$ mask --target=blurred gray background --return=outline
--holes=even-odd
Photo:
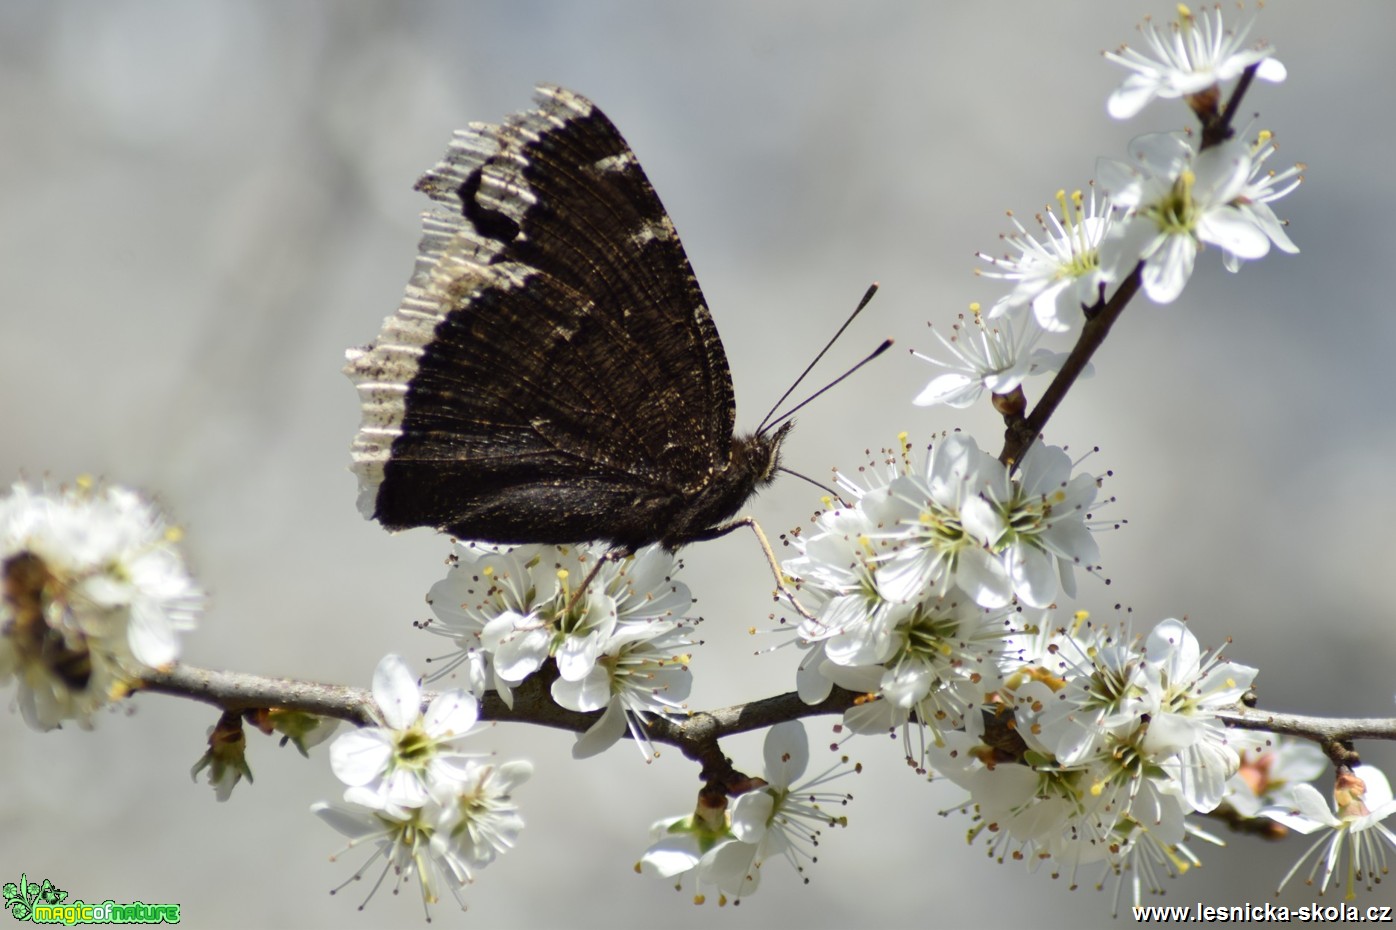
[[[812,475],[864,463],[863,450],[960,426],[997,452],[1000,429],[990,411],[919,410],[909,401],[934,371],[904,352],[937,345],[926,329],[1001,291],[973,274],[975,250],[995,251],[1007,208],[1027,219],[1060,188],[1082,187],[1099,155],[1120,155],[1132,134],[1187,125],[1182,106],[1156,104],[1129,125],[1110,122],[1103,101],[1125,74],[1098,53],[1130,39],[1141,16],[1172,17],[1171,3],[300,3],[9,2],[0,7],[0,480],[98,474],[153,491],[188,532],[188,553],[213,602],[184,651],[190,663],[364,685],[385,651],[420,660],[441,647],[410,629],[449,550],[427,530],[391,537],[357,515],[347,449],[358,420],[354,390],[339,372],[344,348],[368,341],[396,305],[413,262],[423,198],[410,189],[459,126],[525,108],[535,81],[559,82],[594,98],[626,134],[676,222],[727,345],[744,427],[751,427],[875,279],[884,289],[824,369],[828,376],[890,334],[899,350],[801,414],[785,462]],[[1309,162],[1308,183],[1278,208],[1302,250],[1226,275],[1213,251],[1174,306],[1134,305],[1048,433],[1106,471],[1125,529],[1099,537],[1109,584],[1084,578],[1080,605],[1102,618],[1128,608],[1141,631],[1165,616],[1186,616],[1203,642],[1259,669],[1263,707],[1331,714],[1393,713],[1392,559],[1392,363],[1396,326],[1387,274],[1396,248],[1392,36],[1396,7],[1371,1],[1315,7],[1281,0],[1267,6],[1257,32],[1277,45],[1290,81],[1254,87],[1244,109],[1280,135],[1280,163]],[[574,764],[568,734],[499,726],[477,741],[538,765],[518,797],[529,824],[518,849],[482,873],[463,918],[447,900],[432,912],[441,924],[498,927],[1109,925],[1109,897],[966,849],[957,789],[917,780],[890,741],[856,739],[849,748],[862,763],[849,829],[826,836],[808,886],[773,862],[759,894],[723,911],[632,873],[652,820],[690,807],[698,773],[673,752],[647,767],[629,745]],[[188,776],[216,714],[194,703],[147,695],[99,719],[96,732],[30,733],[12,708],[0,714],[0,879],[47,878],[85,900],[181,902],[187,926],[376,926],[421,920],[415,885],[357,910],[365,885],[328,897],[360,860],[326,861],[341,840],[306,810],[339,794],[322,752],[310,761],[254,736],[250,756],[257,780],[224,805]],[[685,549],[686,577],[706,618],[693,707],[720,706],[792,688],[794,654],[756,657],[771,582],[753,540],[742,533]],[[1262,903],[1303,846],[1232,838],[1160,903]],[[817,495],[789,478],[756,501],[754,511],[773,535],[807,519]],[[738,765],[759,768],[759,737],[730,741]],[[827,717],[809,725],[816,748],[834,739]],[[1393,763],[1388,747],[1366,745],[1368,761]],[[1396,901],[1391,881],[1367,903]]]

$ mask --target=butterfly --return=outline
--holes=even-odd
[[[655,542],[669,550],[722,535],[740,523],[727,522],[757,490],[773,482],[791,422],[734,436],[735,404],[731,375],[721,341],[676,230],[632,151],[612,122],[588,99],[555,85],[536,88],[536,107],[496,125],[474,124],[455,134],[444,159],[415,184],[433,200],[404,299],[371,345],[348,351],[345,372],[359,389],[363,419],[351,448],[361,513],[391,530],[428,525],[460,538],[500,543],[560,544],[598,540],[629,552]]]

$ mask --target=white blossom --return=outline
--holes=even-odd
[[[343,806],[317,802],[310,810],[350,840],[347,850],[369,841],[375,847],[372,855],[347,882],[362,878],[376,860],[384,860],[381,872],[369,891],[370,898],[390,872],[394,872],[396,885],[416,877],[420,884],[424,908],[440,900],[437,889],[444,884],[463,910],[466,905],[461,891],[477,871],[514,846],[524,825],[511,793],[532,774],[532,766],[525,761],[494,765],[470,763],[455,782],[436,781],[420,806],[404,807],[383,804],[383,796],[365,787],[347,788]]]
[[[804,777],[809,760],[808,739],[801,721],[780,722],[768,730],[763,746],[765,778],[751,779],[751,787],[736,794],[727,812],[702,796],[693,815],[659,821],[654,828],[655,843],[641,856],[639,871],[670,879],[692,873],[700,888],[711,885],[723,894],[739,898],[758,890],[762,865],[774,858],[783,859],[801,873],[825,827],[846,825],[846,816],[828,813],[827,808],[846,806],[852,795],[824,790],[825,785],[852,772],[844,758],[816,776]]]
[[[615,648],[632,641],[631,628],[654,621],[667,623],[680,620],[693,603],[687,586],[673,578],[681,564],[659,546],[650,546],[622,560],[610,559],[600,545],[560,546],[502,546],[479,543],[458,543],[448,576],[433,586],[427,598],[439,620],[429,628],[453,639],[460,649],[435,678],[464,667],[468,689],[477,694],[494,688],[510,703],[513,688],[552,659],[564,681],[576,683],[594,675],[609,643]]]
[[[1234,202],[1236,209],[1267,236],[1274,246],[1289,254],[1297,254],[1299,250],[1286,233],[1282,223],[1268,204],[1287,195],[1301,184],[1303,165],[1295,165],[1278,172],[1267,169],[1264,164],[1277,150],[1271,133],[1263,130],[1251,150],[1251,170],[1246,184]],[[1241,256],[1226,251],[1223,256],[1224,267],[1233,272],[1238,271]]]
[[[690,626],[676,622],[652,620],[644,623],[623,623],[602,645],[600,657],[585,677],[575,680],[560,678],[552,684],[551,695],[560,706],[582,712],[605,710],[597,722],[579,736],[573,748],[573,757],[586,758],[611,747],[628,730],[648,762],[657,754],[644,729],[650,717],[668,718],[682,716],[693,679],[688,667],[693,643]]]
[[[466,778],[472,758],[479,756],[463,751],[462,744],[476,726],[479,708],[475,697],[459,689],[438,694],[423,713],[421,690],[416,677],[401,656],[385,656],[374,671],[372,693],[384,720],[381,726],[360,728],[338,735],[330,745],[330,764],[336,776],[351,788],[363,788],[379,797],[378,807],[395,814],[425,804],[435,788],[443,784],[451,788]]]
[[[1229,29],[1223,25],[1221,6],[1214,7],[1210,18],[1205,11],[1198,17],[1180,3],[1178,20],[1161,29],[1149,19],[1140,28],[1151,55],[1125,46],[1119,52],[1105,52],[1106,58],[1131,70],[1123,85],[1111,94],[1107,109],[1112,117],[1122,119],[1134,116],[1155,98],[1173,99],[1195,95],[1239,76],[1248,67],[1257,66],[1256,77],[1276,84],[1286,78],[1286,70],[1268,47],[1243,48],[1254,20],[1250,20],[1238,29]]]
[[[1253,164],[1247,147],[1234,141],[1197,151],[1182,133],[1156,133],[1138,137],[1130,143],[1130,161],[1100,159],[1096,176],[1117,205],[1127,211],[1127,218],[1116,225],[1112,239],[1107,244],[1111,263],[1126,269],[1143,260],[1142,284],[1148,297],[1157,303],[1171,303],[1181,292],[1192,274],[1197,254],[1204,244],[1216,246],[1239,261],[1261,258],[1269,252],[1271,240],[1254,209],[1239,206],[1251,182]]]
[[[56,490],[17,483],[0,500],[0,572],[3,576],[3,598],[0,602],[0,684],[14,676],[19,682],[19,705],[27,724],[38,729],[51,729],[67,718],[88,726],[91,713],[145,668],[169,666],[178,656],[178,634],[192,629],[205,598],[190,576],[176,545],[182,535],[152,505],[132,490],[82,479],[72,486]]]
[[[1281,890],[1311,856],[1314,861],[1305,880],[1311,885],[1318,874],[1319,895],[1324,894],[1335,874],[1340,875],[1345,899],[1354,898],[1359,881],[1369,890],[1387,873],[1387,849],[1396,850],[1396,834],[1382,822],[1396,813],[1396,803],[1388,780],[1382,771],[1370,766],[1357,766],[1349,772],[1339,773],[1333,790],[1333,811],[1319,792],[1311,784],[1299,784],[1291,790],[1289,805],[1266,808],[1262,814],[1302,834],[1320,833],[1319,838],[1309,846],[1279,884]]]
[[[1100,302],[1105,288],[1116,281],[1116,269],[1102,266],[1101,245],[1109,236],[1116,214],[1108,197],[1098,198],[1093,186],[1088,199],[1078,190],[1068,199],[1064,190],[1057,193],[1059,216],[1050,209],[1036,217],[1042,235],[1034,235],[1010,214],[1018,233],[1001,237],[1011,253],[998,258],[979,252],[979,257],[994,265],[996,270],[978,272],[984,276],[1014,283],[1013,291],[998,300],[988,314],[989,318],[1018,317],[1021,309],[1030,305],[1036,325],[1047,332],[1066,332],[1078,329],[1083,319],[1082,309]]]
[[[912,402],[919,406],[942,404],[956,408],[970,407],[986,391],[996,395],[1006,395],[1016,390],[1029,375],[1058,370],[1066,356],[1034,347],[1044,330],[1030,320],[1018,326],[1008,317],[985,321],[974,304],[971,319],[967,322],[963,316],[952,327],[952,335],[948,338],[934,332],[952,358],[948,363],[916,352],[917,357],[950,370],[945,374],[935,377]]]

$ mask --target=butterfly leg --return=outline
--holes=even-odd
[[[745,526],[752,529],[765,556],[776,583],[779,599],[783,596],[801,617],[812,622],[818,621],[797,599],[794,591],[787,586],[785,578],[767,537],[754,517],[746,516],[715,527],[701,534],[691,537],[685,541],[698,541],[719,537]]]
[[[619,548],[607,551],[601,555],[586,576],[583,582],[573,593],[566,607],[566,611],[569,615],[578,601],[589,588],[597,576],[601,568],[607,561],[620,562],[634,554],[634,550],[627,548]]]

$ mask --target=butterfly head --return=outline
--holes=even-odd
[[[794,424],[793,420],[787,420],[772,432],[760,431],[746,437],[733,437],[732,467],[740,471],[747,472],[753,476],[751,492],[764,488],[773,482],[780,465],[781,446]]]

